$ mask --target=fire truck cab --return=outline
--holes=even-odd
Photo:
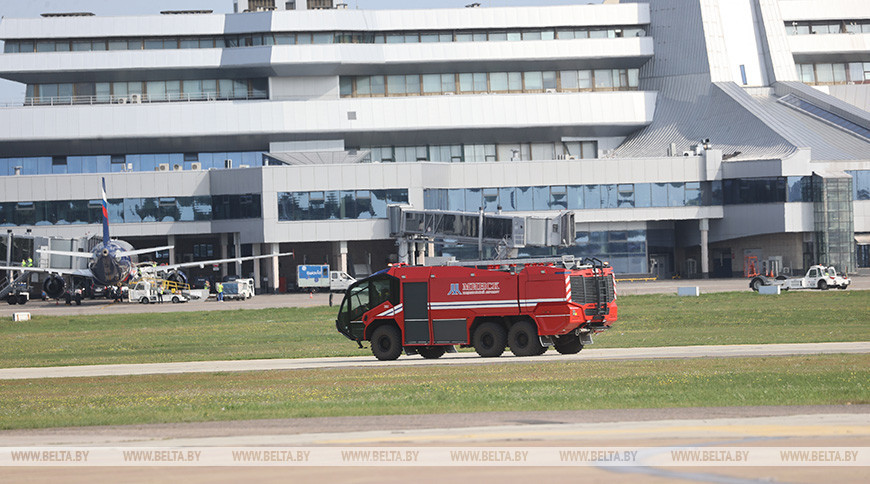
[[[586,259],[579,265],[569,256],[558,259],[533,259],[501,261],[477,261],[482,265],[448,266],[418,266],[396,265],[351,285],[345,294],[336,322],[336,328],[343,335],[361,345],[361,341],[370,341],[373,354],[380,360],[395,360],[403,351],[419,354],[425,358],[438,358],[455,345],[474,348],[482,357],[498,357],[508,348],[517,356],[541,355],[550,345],[563,354],[577,353],[587,344],[592,344],[591,334],[606,330],[617,318],[613,272],[609,265],[593,259]]]

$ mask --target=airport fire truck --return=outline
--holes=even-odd
[[[356,282],[349,287],[342,302],[336,322],[338,332],[362,346],[362,341],[370,341],[373,354],[380,360],[396,360],[402,352],[419,354],[425,358],[438,358],[456,345],[473,348],[482,357],[499,357],[507,346],[517,357],[543,354],[550,345],[563,354],[574,354],[592,342],[591,335],[607,329],[618,319],[613,271],[609,265],[596,259],[575,260],[571,255],[556,259],[523,259],[464,262],[460,265],[420,266],[396,265]]]

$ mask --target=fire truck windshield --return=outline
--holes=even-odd
[[[350,286],[341,305],[337,320],[337,326],[343,334],[348,334],[351,321],[359,321],[364,313],[385,302],[389,301],[395,306],[399,300],[399,281],[394,277],[384,274],[378,274],[372,277],[359,281]]]

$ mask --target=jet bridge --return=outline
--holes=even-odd
[[[399,241],[399,261],[409,263],[408,244],[420,242],[437,242],[459,244],[477,244],[480,256],[483,257],[483,247],[496,247],[498,257],[507,257],[516,249],[526,247],[567,247],[573,245],[575,238],[574,213],[566,211],[550,217],[497,213],[486,213],[482,211],[477,213],[436,210],[414,210],[406,206],[392,205],[387,208],[391,235]]]

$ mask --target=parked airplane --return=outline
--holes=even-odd
[[[121,240],[111,240],[109,233],[108,210],[105,179],[102,178],[102,189],[103,241],[89,253],[51,250],[37,250],[40,254],[65,256],[90,259],[87,269],[68,269],[12,266],[0,266],[0,270],[24,271],[48,274],[43,284],[43,290],[49,298],[58,298],[63,295],[66,285],[63,276],[91,278],[98,286],[115,286],[125,283],[134,275],[158,275],[181,282],[186,282],[186,277],[178,270],[185,267],[202,267],[209,265],[291,255],[292,252],[285,253],[231,258],[154,266],[142,266],[136,267],[132,258],[139,255],[172,249],[173,245],[134,250],[130,244]]]

